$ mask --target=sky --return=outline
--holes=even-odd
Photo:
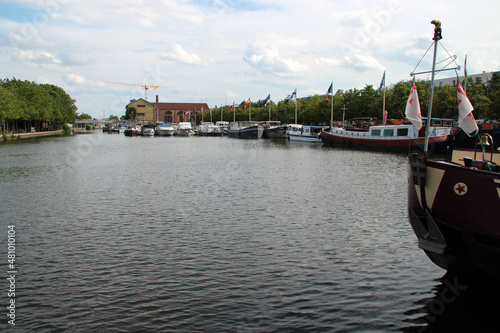
[[[438,61],[454,54],[462,76],[464,60],[466,54],[468,75],[500,70],[499,20],[500,2],[480,0],[473,1],[341,0],[145,0],[141,1],[123,0],[20,0],[10,1],[0,0],[0,78],[14,78],[60,86],[75,100],[79,113],[86,113],[96,118],[122,115],[131,99],[145,98],[144,84],[160,86],[147,91],[147,100],[154,102],[157,94],[160,102],[204,102],[211,107],[265,99],[270,93],[272,101],[277,102],[284,99],[296,89],[298,98],[325,93],[333,80],[334,91],[365,87],[368,83],[377,89],[386,70],[386,85],[412,79],[410,74],[418,63],[417,72],[431,70],[432,51],[426,52],[432,44],[434,26],[429,22],[435,18],[443,22]],[[453,77],[454,71],[444,71],[438,77]],[[417,79],[430,79],[430,74],[422,74]],[[97,81],[125,83],[134,85],[111,84]]]

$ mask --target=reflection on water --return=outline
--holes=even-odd
[[[17,297],[19,331],[115,331],[298,332],[419,331],[426,327],[438,330],[454,326],[454,320],[483,318],[474,322],[479,328],[498,307],[490,306],[495,294],[451,277],[440,278],[444,272],[431,263],[418,247],[406,213],[407,160],[405,155],[355,151],[269,140],[243,140],[203,137],[181,138],[171,137],[147,138],[97,134],[0,145],[0,237],[4,237],[7,224],[16,224],[19,280]],[[6,263],[1,259],[0,272],[6,274]],[[7,304],[6,294],[1,292],[0,303]],[[6,259],[6,248],[0,247],[0,256]]]
[[[416,307],[404,312],[407,317],[404,321],[412,325],[402,328],[406,332],[498,332],[498,316],[500,312],[499,300],[500,294],[499,286],[491,283],[491,281],[482,281],[452,272],[447,272],[444,276],[436,280],[437,284],[432,288],[432,296],[423,298],[414,303]]]

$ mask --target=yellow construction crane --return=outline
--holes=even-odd
[[[147,100],[147,90],[151,88],[156,89],[160,87],[157,85],[139,84],[128,83],[118,82],[114,82],[97,80],[96,82],[111,84],[125,85],[132,86],[136,86],[144,88],[145,92],[145,100]]]

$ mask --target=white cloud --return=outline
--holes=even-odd
[[[307,70],[307,66],[295,60],[287,58],[281,57],[278,47],[268,46],[261,43],[253,43],[248,45],[248,49],[243,56],[244,61],[253,67],[262,71],[262,72],[280,75],[286,74],[297,73]]]
[[[171,46],[170,51],[162,53],[161,58],[167,60],[179,62],[188,64],[199,65],[204,64],[204,61],[197,55],[193,53],[189,53],[180,45],[174,42]]]
[[[64,81],[69,84],[72,85],[79,85],[84,84],[88,81],[85,78],[79,75],[75,74],[64,74],[63,77]]]
[[[34,65],[56,65],[62,62],[53,54],[49,52],[41,50],[14,50],[13,55],[14,59]]]
[[[375,57],[359,54],[352,54],[344,58],[344,64],[348,67],[360,72],[369,71],[367,70],[383,69],[384,67],[379,61],[374,58]]]

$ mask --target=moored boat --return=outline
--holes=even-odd
[[[357,129],[331,128],[327,131],[321,132],[321,140],[325,146],[379,150],[390,151],[398,151],[402,152],[418,150],[422,151],[425,143],[425,137],[418,134],[424,131],[419,131],[411,124],[402,124],[400,125],[374,125],[362,130]],[[445,122],[440,122],[438,126],[431,126],[431,135],[429,139],[434,152],[441,152],[445,153],[451,144],[451,133],[453,121],[451,120]]]
[[[492,278],[496,282],[500,281],[500,165],[495,162],[494,139],[488,134],[482,134],[480,137],[476,136],[476,148],[472,156],[467,156],[463,150],[454,150],[452,161],[429,159],[428,149],[423,150],[425,155],[411,154],[408,167],[408,211],[410,224],[418,239],[418,245],[435,264],[444,269],[463,272],[470,276],[480,278],[485,277]],[[459,118],[459,126],[471,136],[477,135],[478,128],[472,113],[473,108],[458,80],[457,87]],[[429,109],[429,118],[432,108],[433,88],[438,41],[442,39],[439,20],[430,22],[436,25],[434,37],[434,54],[431,84],[431,101]],[[490,153],[484,148],[488,146],[492,147]]]
[[[322,142],[321,137],[321,132],[329,127],[325,126],[318,126],[300,125],[296,124],[290,126],[288,132],[289,140],[292,141],[301,142],[320,143]]]
[[[182,136],[190,136],[194,135],[194,130],[190,122],[179,122],[178,125],[176,129],[175,135]]]
[[[231,122],[228,127],[228,133],[229,137],[235,138],[246,139],[258,139],[262,138],[263,132],[263,127],[258,122],[252,121],[238,121],[236,122]]]
[[[128,126],[124,131],[124,135],[127,136],[135,136],[140,135],[140,130],[139,130],[134,126]]]
[[[197,134],[203,136],[222,136],[222,130],[219,126],[215,125],[211,122],[204,122],[199,125],[197,129]]]
[[[140,135],[145,136],[154,136],[155,134],[155,125],[151,124],[146,124],[141,127]]]
[[[263,127],[263,138],[265,138],[286,139],[288,137],[287,134],[287,128],[289,128],[285,125],[281,125],[281,121],[266,121],[261,123]]]
[[[229,122],[227,121],[217,121],[215,125],[219,127],[223,135],[227,135],[228,134],[228,130],[227,129],[229,125]]]
[[[175,129],[170,125],[172,124],[160,124],[156,129],[156,134],[160,136],[173,136],[175,131]]]

